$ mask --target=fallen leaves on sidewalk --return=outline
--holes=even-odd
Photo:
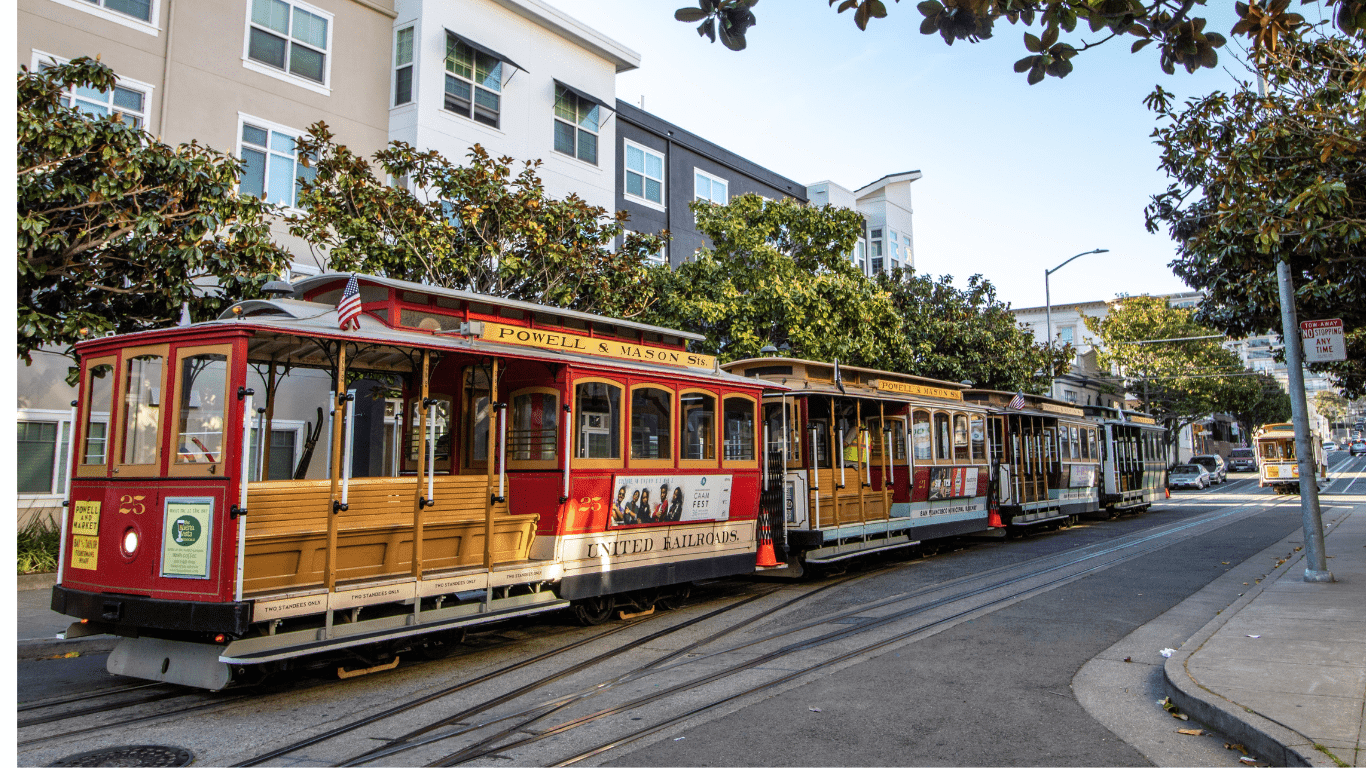
[[[1224,748],[1228,750],[1235,750],[1240,752],[1244,755],[1248,755],[1249,753],[1247,749],[1244,745],[1237,743],[1225,743]]]
[[[1200,736],[1204,733],[1203,729],[1178,729],[1177,733],[1185,735],[1196,736]]]

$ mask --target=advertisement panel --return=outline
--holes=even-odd
[[[971,496],[976,493],[978,482],[979,469],[975,467],[932,467],[930,471],[930,483],[928,499],[933,501]]]
[[[652,524],[683,523],[705,521],[723,521],[728,519],[732,477],[728,475],[652,475],[648,476],[615,476],[610,523],[611,527]]]
[[[99,525],[101,501],[76,501],[74,505],[71,527],[73,537],[70,566],[74,568],[96,570],[98,565]]]
[[[161,575],[165,577],[209,579],[209,556],[212,533],[213,499],[205,497],[173,497],[165,499],[165,506],[162,545]]]
[[[1075,465],[1070,465],[1070,476],[1069,487],[1074,488],[1078,488],[1091,487],[1095,482],[1098,467],[1095,465]]]

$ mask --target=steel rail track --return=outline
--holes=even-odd
[[[1201,519],[1060,564],[950,596],[870,620],[859,625],[788,645],[740,664],[664,690],[572,720],[538,734],[501,746],[479,750],[469,747],[428,764],[434,766],[454,765],[536,742],[610,716],[689,690],[788,655],[856,635],[907,617],[1082,563],[1112,552],[1132,548],[1155,539],[1166,538],[1185,530],[1239,514],[1252,515],[1251,511],[1235,510],[1229,512],[1204,515]],[[1129,552],[1125,556],[1094,565],[970,608],[948,617],[921,625],[874,644],[868,645],[739,693],[604,745],[560,764],[571,764],[666,728],[680,720],[734,700],[781,684],[819,669],[902,640],[933,627],[1031,594],[1044,591],[1053,586],[1126,561],[1159,549],[1167,544],[1158,544]],[[871,606],[865,605],[843,615],[868,611]],[[828,617],[817,623],[826,623],[836,619]],[[1281,502],[1272,501],[1269,507],[1279,506]]]
[[[54,723],[70,719],[130,708],[163,700],[193,695],[197,692],[189,691],[167,691],[162,693],[132,701],[114,702],[87,708],[48,714],[17,721],[16,727],[22,728]]]
[[[784,610],[797,603],[849,582],[873,575],[866,573],[842,578],[792,598],[779,605],[724,628],[706,637],[588,689],[565,695],[523,711],[514,713],[464,729],[455,734],[443,734],[418,741],[411,740],[436,729],[455,723],[491,708],[482,704],[395,738],[390,744],[369,751],[340,764],[344,766],[361,765],[364,761],[390,756],[461,734],[479,730],[502,721],[520,717],[533,716],[532,720],[519,723],[513,730],[523,728],[528,724],[627,680],[636,678],[673,659]],[[738,604],[706,614],[640,640],[634,646],[640,646],[671,633],[702,622],[739,606]],[[500,703],[512,700],[527,692],[543,687],[543,682],[523,687],[529,690],[502,697]],[[773,588],[744,601],[744,605],[779,591]],[[501,738],[500,733],[484,741]],[[557,675],[555,679],[561,679],[566,675]]]
[[[90,699],[154,687],[160,687],[168,684],[156,682],[149,682],[141,684],[112,688],[86,693],[75,694],[67,696],[25,703],[20,704],[16,709],[17,713],[80,701],[85,701]]]

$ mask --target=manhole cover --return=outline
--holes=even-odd
[[[192,752],[182,748],[152,745],[114,747],[80,753],[63,758],[51,764],[53,766],[127,766],[135,767],[148,766],[187,766],[195,759]]]

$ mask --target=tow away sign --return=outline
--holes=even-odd
[[[1300,323],[1303,350],[1306,363],[1345,361],[1346,355],[1343,320],[1339,319],[1304,321]]]

